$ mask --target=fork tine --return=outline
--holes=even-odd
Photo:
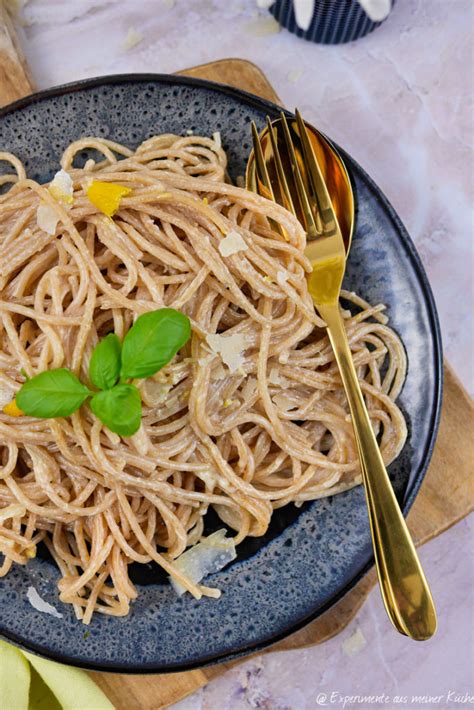
[[[305,162],[309,178],[316,200],[322,223],[326,225],[324,232],[327,237],[338,230],[337,219],[335,215],[330,197],[315,154],[310,141],[306,127],[299,111],[295,108],[295,114]]]
[[[276,202],[274,194],[263,153],[256,124],[253,120],[251,124],[253,146],[254,150],[255,168],[257,180],[257,192],[271,201]],[[272,219],[269,219],[271,225],[286,241],[290,241],[283,227]]]
[[[272,148],[280,191],[282,199],[283,205],[286,209],[296,215],[291,195],[286,178],[282,163],[280,153],[271,120],[267,115],[266,120]]]
[[[322,233],[322,229],[318,229],[313,214],[296,156],[293,143],[285,114],[282,111],[280,114],[286,146],[291,165],[301,209],[304,216],[305,223],[305,227],[309,237],[314,238]]]
[[[253,146],[255,159],[256,174],[257,178],[260,182],[263,189],[258,191],[265,197],[275,202],[275,198],[268,173],[261,146],[258,131],[255,123],[253,120],[251,124]]]

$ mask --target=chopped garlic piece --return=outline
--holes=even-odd
[[[125,50],[129,50],[133,48],[139,44],[143,39],[143,34],[137,30],[133,27],[130,27],[128,31],[123,45]]]
[[[31,547],[25,549],[25,554],[28,559],[32,559],[35,558],[37,553],[36,546],[31,546]]]
[[[124,186],[118,184],[93,180],[87,188],[87,196],[91,203],[107,216],[112,217],[119,208],[122,197],[126,196],[132,191],[131,188]]]
[[[222,146],[221,135],[219,131],[213,133],[213,139],[218,148],[221,148]]]
[[[19,408],[16,402],[16,398],[3,407],[3,413],[9,416],[14,417],[20,417],[24,416],[24,412]]]
[[[227,408],[231,406],[236,403],[237,403],[237,400],[230,399],[226,399],[225,401],[224,399],[223,406],[225,408]]]
[[[56,608],[43,600],[38,593],[34,587],[30,586],[27,591],[27,598],[31,605],[38,611],[44,613],[49,614],[57,618],[62,618],[63,616]]]
[[[45,203],[41,203],[37,210],[37,221],[38,227],[48,234],[53,235],[55,234],[56,229],[59,218],[57,214],[53,208]]]
[[[237,333],[232,335],[224,335],[210,334],[206,336],[207,342],[213,353],[220,355],[221,359],[231,372],[237,372],[242,365],[244,359],[242,354],[245,349],[247,339],[245,335]]]
[[[247,245],[240,234],[236,230],[231,230],[224,239],[219,242],[218,249],[222,256],[229,256],[248,249]]]
[[[205,196],[202,200],[202,201],[204,205],[208,205],[208,198],[206,197]]]
[[[66,205],[72,205],[73,201],[73,182],[71,176],[64,170],[62,169],[56,173],[48,188],[49,191],[56,201],[60,202]]]
[[[286,272],[282,271],[278,271],[277,274],[277,281],[280,286],[281,286],[288,281],[288,275]]]
[[[221,529],[201,541],[181,554],[174,562],[174,566],[191,581],[198,584],[203,578],[220,570],[231,561],[236,558],[236,554],[235,545],[233,539],[226,539],[226,529]],[[180,597],[185,591],[185,588],[171,577],[170,580],[173,587]]]

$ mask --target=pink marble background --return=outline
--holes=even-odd
[[[473,3],[469,0],[399,0],[387,23],[367,37],[349,45],[333,47],[308,44],[282,29],[250,0],[9,0],[18,11],[16,23],[37,87],[43,88],[89,76],[126,72],[170,72],[223,57],[237,56],[254,61],[265,71],[287,107],[298,106],[305,116],[346,148],[366,169],[390,199],[414,239],[432,284],[442,325],[445,354],[468,390],[474,393],[472,308],[473,300],[472,202],[473,76]],[[374,590],[355,620],[341,635],[323,645],[305,650],[267,654],[250,660],[209,684],[206,688],[174,706],[176,710],[238,710],[257,707],[266,710],[300,710],[321,707],[372,708],[453,708],[474,702],[473,525],[471,517],[421,549],[421,555],[439,612],[439,631],[433,640],[419,645],[396,634],[385,616],[378,590]],[[374,699],[343,696],[385,696]]]

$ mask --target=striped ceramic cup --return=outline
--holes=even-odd
[[[269,10],[280,24],[296,35],[309,41],[325,44],[336,44],[349,42],[357,39],[371,32],[385,20],[396,0],[277,0],[269,6]]]

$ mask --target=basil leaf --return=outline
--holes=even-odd
[[[18,406],[26,415],[40,418],[46,418],[65,417],[70,415],[78,409],[92,392],[67,368],[60,368],[43,372],[33,377],[23,384],[16,396]]]
[[[138,431],[141,421],[141,399],[139,391],[134,385],[128,384],[119,384],[112,388],[95,394],[91,400],[90,405],[92,411],[110,430],[124,437],[130,436]]]
[[[191,329],[189,318],[180,312],[170,308],[165,308],[141,315],[125,336],[122,347],[122,355],[121,378],[143,378],[153,375],[171,360],[190,337]]]
[[[116,383],[120,375],[121,357],[121,344],[117,334],[110,333],[98,343],[92,354],[89,367],[89,375],[92,382],[96,387],[103,390],[112,388]]]

